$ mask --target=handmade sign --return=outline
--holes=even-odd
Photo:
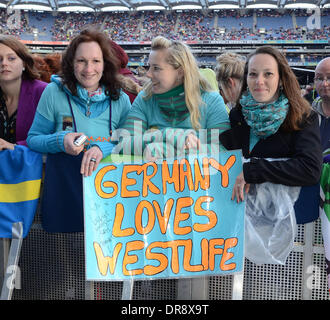
[[[235,273],[243,271],[244,227],[244,201],[239,204],[231,199],[232,189],[236,178],[242,170],[241,155],[240,150],[231,152],[221,152],[218,158],[203,156],[186,159],[178,159],[171,162],[164,160],[159,164],[154,162],[142,163],[101,163],[92,176],[84,178],[84,207],[85,229],[86,270],[86,280],[126,280],[132,277],[138,280],[144,279],[189,277]]]

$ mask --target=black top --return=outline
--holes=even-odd
[[[265,139],[260,139],[251,151],[249,151],[250,132],[250,128],[245,121],[241,109],[235,108],[230,111],[230,117],[231,128],[219,135],[220,142],[229,150],[242,149],[244,158],[251,158],[250,162],[244,163],[243,166],[244,178],[247,183],[258,183],[269,182],[292,186],[303,186],[312,185],[318,183],[320,178],[323,160],[318,120],[317,115],[313,110],[308,118],[304,120],[301,130],[290,132],[286,132],[281,128],[274,134]],[[263,158],[291,158],[288,160],[268,161]]]
[[[0,94],[0,138],[1,138],[7,141],[7,142],[14,143],[16,142],[16,122],[17,110],[9,117],[5,101],[1,93]]]

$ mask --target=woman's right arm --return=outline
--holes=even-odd
[[[64,137],[66,133],[65,131],[55,132],[55,123],[49,120],[43,116],[37,111],[34,118],[32,125],[29,131],[27,141],[27,145],[33,150],[43,153],[52,153],[63,152],[65,151],[64,146]]]
[[[55,114],[56,110],[56,104],[60,101],[55,83],[54,85],[48,85],[44,91],[39,101],[36,113],[31,127],[28,134],[27,141],[28,147],[41,153],[48,153],[67,152],[65,144],[68,144],[68,140],[73,141],[75,137],[81,135],[76,133],[70,133],[67,131],[60,131],[56,132],[56,118]]]
[[[55,84],[49,84],[45,89],[39,101],[34,119],[31,127],[29,131],[27,141],[27,145],[33,150],[43,153],[55,153],[64,151],[64,138],[65,132],[56,132],[55,109],[55,101],[54,97],[56,89]]]

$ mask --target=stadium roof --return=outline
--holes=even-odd
[[[222,0],[218,1],[206,0],[184,0],[180,1],[174,0],[147,0],[143,1],[139,0],[0,0],[0,6],[15,9],[33,9],[59,11],[72,11],[74,7],[75,10],[90,11],[104,11],[139,10],[147,10],[152,9],[156,10],[169,9],[200,9],[213,9],[222,8],[230,6],[233,8],[266,7],[282,8],[289,7],[292,5],[301,8],[305,5],[313,5],[321,8],[330,6],[330,0]]]

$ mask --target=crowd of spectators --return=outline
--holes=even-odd
[[[139,40],[140,30],[141,26],[140,26],[142,18],[142,12],[130,12],[126,13],[110,13],[106,14],[105,20],[103,24],[103,28],[109,35],[109,37],[115,41],[135,41]]]
[[[304,25],[294,25],[294,16],[308,18],[312,13],[307,10],[251,10],[236,10],[203,11],[199,10],[181,11],[133,11],[117,13],[106,12],[86,13],[70,13],[58,12],[52,21],[50,41],[70,41],[83,27],[87,25],[100,27],[108,33],[110,38],[117,42],[126,41],[130,42],[149,41],[157,35],[164,35],[172,39],[187,41],[199,40],[203,41],[240,40],[316,40],[329,39],[330,29],[329,25],[330,15],[329,9],[322,10],[321,23],[321,29],[309,29]],[[24,34],[31,33],[33,28],[29,24],[28,18],[31,13],[23,12],[18,28],[9,28],[6,22],[10,17],[3,8],[0,12],[2,33],[15,35],[24,39]],[[275,20],[280,17],[285,18],[287,23],[283,26]],[[44,20],[47,24],[47,14],[40,13],[40,20]],[[266,28],[262,24],[262,19],[267,18],[269,22]],[[263,34],[259,32],[263,29]]]
[[[177,35],[175,30],[176,26],[176,22],[178,21],[179,15],[176,11],[164,13],[160,12],[151,12],[149,11],[144,13],[141,23],[142,29],[143,31],[141,41],[151,41],[154,37],[155,34],[160,35],[172,35],[172,39],[179,39],[179,35]]]
[[[10,35],[18,37],[25,33],[32,33],[32,29],[29,25],[25,15],[20,14],[19,12],[14,10],[15,11],[10,12],[4,9],[0,9],[0,33],[6,35]]]
[[[102,26],[103,22],[105,18],[105,14],[101,13],[73,13],[69,15],[62,12],[57,14],[55,21],[51,29],[52,39],[49,40],[58,41],[70,41],[74,37],[79,34],[82,29],[87,25]]]

